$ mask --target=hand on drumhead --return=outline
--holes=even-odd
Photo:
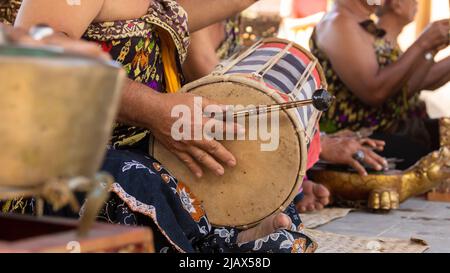
[[[169,150],[173,153],[198,177],[203,177],[203,168],[208,169],[218,176],[224,175],[225,171],[224,166],[233,167],[237,164],[236,159],[231,152],[226,149],[221,143],[210,137],[205,137],[205,125],[213,123],[215,128],[224,128],[219,133],[223,135],[226,129],[225,122],[221,120],[204,117],[201,113],[200,118],[195,118],[195,111],[199,109],[202,110],[209,105],[217,105],[204,98],[201,101],[201,105],[198,105],[198,98],[190,94],[182,93],[176,93],[174,94],[160,94],[156,95],[158,102],[151,104],[158,109],[152,109],[152,113],[158,113],[158,115],[148,115],[148,119],[146,127],[150,129],[155,138]],[[183,137],[173,136],[175,125],[183,123],[189,126],[182,126],[180,130],[186,130],[186,127],[190,127],[190,131],[182,132]],[[233,123],[231,128],[238,130],[237,124]],[[180,116],[173,117],[173,113],[182,113]],[[188,111],[192,114],[186,115],[182,115]],[[181,133],[176,130],[175,134]],[[195,135],[195,130],[197,130],[197,135]],[[198,132],[202,132],[199,137]],[[184,118],[182,123],[181,118]]]
[[[372,150],[374,149],[380,151],[384,149],[385,142],[371,139],[363,139],[344,137],[328,137],[326,136],[322,138],[322,147],[321,158],[331,163],[351,166],[353,168],[362,176],[367,176],[367,172],[363,165],[366,164],[373,168],[374,170],[381,171],[388,167],[388,162]],[[359,158],[355,157],[357,154]]]

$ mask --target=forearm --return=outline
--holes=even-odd
[[[88,1],[84,1],[82,5],[72,6],[74,5],[67,5],[66,1],[42,0],[23,0],[15,22],[15,27],[19,27],[27,29],[36,24],[46,24],[54,28],[56,32],[61,32],[72,38],[79,39],[83,34],[87,28],[100,12],[103,5],[104,0]]]
[[[219,59],[215,56],[201,56],[204,58],[196,58],[188,59],[183,65],[183,73],[185,76],[187,82],[191,82],[206,76],[212,72],[219,63]]]
[[[207,75],[213,71],[220,61],[216,53],[215,45],[212,41],[212,37],[210,29],[207,28],[200,31],[193,33],[191,39],[191,44],[188,51],[188,55],[187,59],[183,65],[183,71],[187,81],[190,82],[198,79]]]
[[[179,4],[187,11],[189,19],[188,23],[190,31],[193,32],[201,29],[205,27],[221,21],[226,19],[242,11],[253,4],[259,0],[178,0]]]
[[[419,45],[413,45],[398,61],[393,63],[386,67],[380,69],[374,78],[370,90],[372,91],[365,93],[369,96],[373,96],[373,100],[375,101],[375,105],[379,105],[384,103],[388,99],[399,92],[408,82],[418,67],[424,59],[425,52]]]
[[[443,60],[433,65],[432,66],[424,81],[422,81],[421,90],[433,90],[437,89],[441,87],[450,81],[450,56]]]
[[[148,128],[147,119],[149,112],[153,109],[152,104],[157,103],[159,94],[154,90],[140,83],[127,79],[122,94],[121,102],[117,119],[119,122],[138,127]]]
[[[418,63],[417,62],[416,69],[411,76],[408,82],[408,96],[412,96],[418,92],[424,90],[425,83],[426,79],[430,73],[432,68],[434,64],[434,62],[430,61],[428,61],[424,58],[423,60]]]
[[[378,57],[374,51],[372,42],[367,41],[355,35],[350,35],[348,29],[352,26],[342,26],[322,33],[322,38],[317,38],[320,43],[319,46],[327,55],[333,65],[333,69],[345,84],[349,90],[363,102],[368,105],[375,107],[382,105],[390,98],[401,90],[408,82],[418,63],[424,59],[425,51],[419,44],[415,44],[408,49],[399,59],[383,67],[379,63]],[[346,33],[340,36],[336,33]],[[321,43],[319,39],[323,39]]]

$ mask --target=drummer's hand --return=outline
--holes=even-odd
[[[344,164],[352,167],[362,176],[367,176],[367,172],[361,163],[354,159],[354,154],[359,151],[364,152],[365,157],[363,161],[377,171],[381,171],[388,167],[387,161],[372,150],[382,151],[384,149],[385,143],[382,141],[364,138],[365,139],[360,139],[352,137],[330,137],[324,136],[322,139],[322,147],[321,158],[333,164]]]
[[[148,117],[147,128],[149,128],[156,139],[172,152],[198,177],[203,176],[203,172],[202,167],[207,168],[217,175],[220,176],[224,174],[225,170],[224,166],[233,167],[237,164],[236,159],[222,144],[215,140],[208,140],[203,138],[200,140],[182,140],[178,141],[174,140],[171,134],[172,126],[179,118],[171,116],[171,112],[174,107],[181,105],[189,107],[191,111],[191,125],[191,137],[195,127],[203,132],[204,126],[211,118],[202,117],[202,124],[195,124],[194,123],[194,95],[183,93],[176,93],[174,94],[160,94],[156,95],[158,103],[153,104],[157,108],[151,111],[158,114],[152,117]],[[202,98],[201,110],[208,105],[215,104],[204,98]],[[225,122],[213,119],[212,121],[221,126],[225,124]],[[237,125],[233,124],[235,130]]]

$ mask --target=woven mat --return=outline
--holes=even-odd
[[[313,229],[328,223],[334,220],[345,217],[352,209],[344,208],[327,208],[320,211],[315,212],[311,213],[300,214],[301,219],[306,228],[308,228]]]
[[[389,238],[377,238],[343,235],[320,231],[318,230],[306,229],[304,232],[318,243],[318,248],[315,253],[422,253],[430,247],[428,245],[424,240],[412,238],[409,240]]]

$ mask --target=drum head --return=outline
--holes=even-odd
[[[153,144],[153,155],[158,160],[178,179],[189,187],[196,197],[202,201],[209,220],[213,226],[246,227],[254,226],[267,217],[286,208],[297,194],[305,172],[306,146],[303,133],[299,133],[300,128],[292,112],[279,112],[280,130],[279,147],[275,151],[265,152],[261,151],[261,143],[267,143],[260,140],[250,141],[246,135],[246,140],[238,141],[222,141],[223,145],[234,154],[237,160],[237,165],[234,169],[226,167],[224,176],[219,177],[204,169],[205,173],[203,179],[197,179],[182,162],[158,143]],[[233,105],[266,105],[281,102],[281,98],[277,99],[276,94],[270,95],[254,87],[242,83],[222,82],[195,85],[188,92],[208,98],[222,104]],[[248,133],[248,119],[246,125]],[[270,132],[270,121],[268,127]]]

